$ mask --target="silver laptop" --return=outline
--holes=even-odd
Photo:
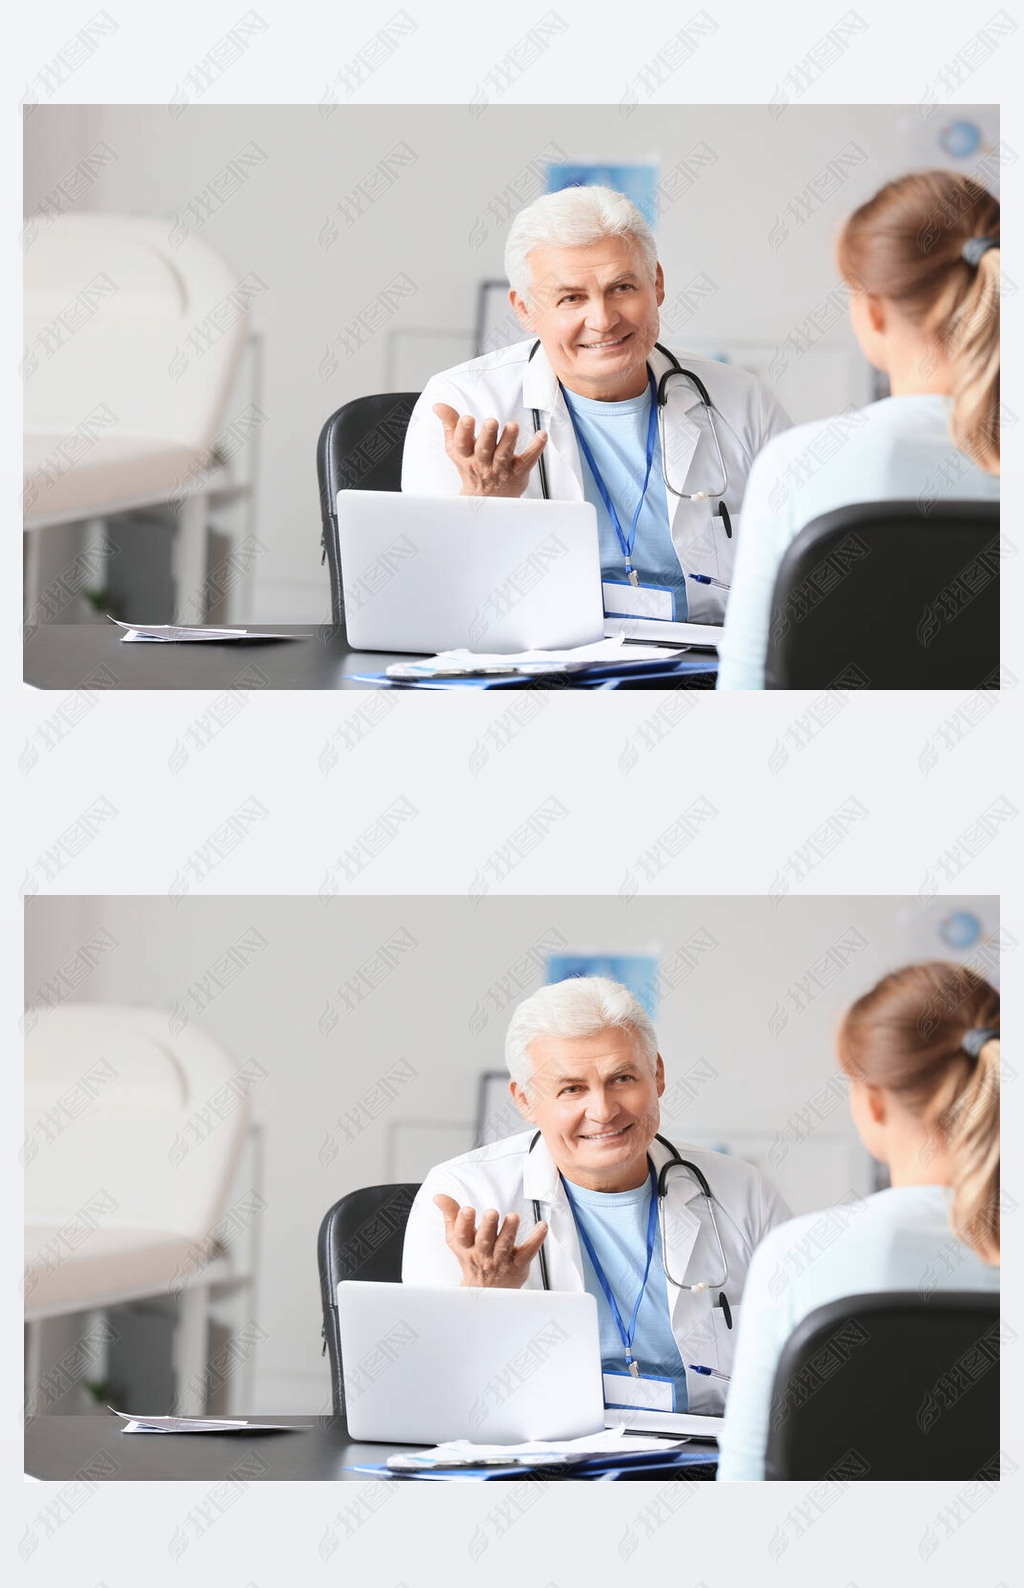
[[[598,1432],[605,1426],[597,1306],[590,1294],[477,1288],[430,1289],[397,1284],[344,1281],[337,1286],[348,1432],[354,1439],[431,1445],[463,1438],[482,1445],[572,1438]]]
[[[591,503],[425,496],[348,489],[338,493],[337,512],[347,639],[354,649],[425,653],[464,648],[480,653],[508,653],[534,649],[563,649],[598,641],[605,635],[596,513]]]

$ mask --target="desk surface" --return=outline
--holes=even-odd
[[[215,1435],[122,1434],[120,1420],[108,1415],[40,1416],[26,1424],[25,1472],[38,1479],[64,1481],[79,1477],[95,1480],[269,1480],[368,1480],[368,1474],[346,1470],[357,1465],[381,1464],[393,1453],[412,1446],[350,1442],[343,1417],[252,1415],[252,1421],[268,1421],[296,1427],[296,1433]],[[714,1479],[714,1465],[704,1464],[682,1470],[689,1479]],[[664,1479],[665,1473],[648,1470],[642,1476]]]
[[[40,689],[222,690],[226,689],[323,690],[372,688],[349,675],[383,672],[390,663],[410,660],[407,654],[351,651],[343,629],[327,625],[252,625],[254,629],[294,634],[294,639],[261,642],[123,643],[114,624],[44,624],[25,637],[24,647],[24,682]],[[702,670],[687,676],[638,681],[634,687],[661,689],[713,687],[713,674]]]
[[[296,1433],[124,1435],[120,1420],[108,1414],[75,1416],[39,1416],[26,1425],[24,1470],[33,1477],[65,1481],[80,1474],[98,1479],[131,1480],[186,1479],[212,1481],[230,1476],[246,1480],[364,1480],[366,1475],[344,1470],[356,1464],[381,1463],[404,1446],[351,1443],[343,1419],[329,1416],[252,1416],[252,1421],[267,1421],[295,1427]]]
[[[114,624],[43,625],[26,637],[24,647],[24,682],[43,689],[108,688],[151,690],[225,689],[229,688],[326,690],[370,687],[348,679],[347,674],[381,672],[391,663],[406,659],[396,654],[351,651],[343,629],[326,625],[252,625],[253,629],[295,635],[293,640],[253,642],[122,643]]]

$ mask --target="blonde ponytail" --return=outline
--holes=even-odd
[[[1000,1041],[997,1036],[984,1043],[969,1080],[947,1112],[944,1127],[949,1149],[954,1195],[950,1222],[960,1238],[988,1263],[998,1263],[1000,1246],[999,1201],[1000,1158],[999,1134],[1000,1084]]]
[[[950,312],[947,323],[936,328],[948,354],[954,404],[950,428],[954,443],[981,468],[991,473],[999,473],[1000,274],[1000,251],[997,243],[982,254],[969,292]]]

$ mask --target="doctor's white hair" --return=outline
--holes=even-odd
[[[578,977],[545,986],[522,1002],[514,1012],[506,1034],[505,1059],[511,1078],[532,1098],[533,1063],[528,1050],[531,1043],[542,1038],[570,1039],[593,1036],[607,1029],[623,1029],[632,1035],[636,1056],[656,1069],[658,1041],[652,1021],[636,997],[624,986],[604,977]]]
[[[541,197],[519,212],[512,222],[505,248],[505,271],[510,287],[531,305],[534,284],[529,263],[529,252],[540,247],[572,248],[591,245],[608,236],[624,237],[634,241],[651,279],[655,277],[658,259],[656,242],[650,227],[638,209],[622,194],[608,187],[595,185],[568,188]]]

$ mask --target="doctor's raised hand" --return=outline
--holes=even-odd
[[[476,1226],[476,1210],[469,1206],[462,1207],[451,1197],[441,1194],[432,1198],[444,1217],[446,1243],[460,1263],[463,1287],[521,1288],[526,1280],[531,1263],[545,1239],[548,1227],[546,1222],[537,1223],[526,1241],[516,1247],[519,1220],[516,1214],[508,1214],[500,1225],[497,1210],[485,1210]]]
[[[521,453],[514,452],[520,427],[514,422],[506,423],[499,436],[497,419],[482,420],[478,436],[473,415],[461,415],[448,404],[436,403],[432,409],[443,425],[446,454],[458,470],[461,482],[461,495],[518,498],[524,493],[533,467],[542,453],[547,440],[546,432],[539,432]]]

